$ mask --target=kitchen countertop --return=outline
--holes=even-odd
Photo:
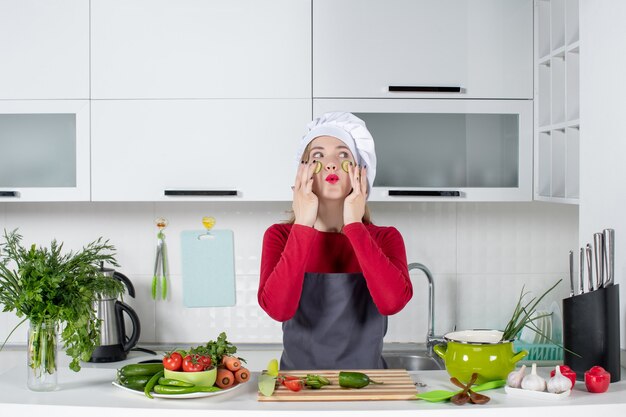
[[[553,417],[555,413],[565,413],[569,416],[587,416],[591,413],[625,414],[626,410],[626,380],[611,384],[608,392],[603,394],[592,394],[587,392],[583,384],[579,380],[570,396],[562,400],[529,400],[512,397],[501,389],[485,392],[492,398],[488,404],[479,406],[470,404],[459,406],[448,403],[428,403],[420,400],[406,401],[287,402],[257,402],[257,383],[258,371],[265,367],[269,359],[278,357],[276,349],[246,350],[240,347],[238,355],[247,359],[249,368],[253,371],[252,381],[231,392],[211,397],[192,399],[149,399],[143,396],[127,392],[112,385],[116,370],[125,364],[153,358],[154,356],[139,352],[131,352],[127,361],[107,364],[85,364],[78,374],[67,369],[68,358],[60,351],[59,390],[52,392],[32,392],[26,388],[26,356],[23,348],[16,347],[0,351],[0,415],[31,415],[35,413],[45,413],[46,417],[58,416],[67,417],[88,415],[92,417],[115,415],[150,416],[206,416],[208,410],[218,411],[221,416],[268,416],[301,414],[312,415],[322,412],[329,416],[351,416],[378,415],[382,412],[392,411],[396,415],[474,415],[489,416],[494,415],[521,416],[531,412],[534,417],[543,415]],[[421,391],[440,389],[453,389],[446,371],[418,371],[410,373],[414,381],[427,384]],[[551,368],[543,367],[538,372],[546,378]]]

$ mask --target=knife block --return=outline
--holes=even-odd
[[[563,346],[579,356],[564,350],[564,363],[576,372],[577,380],[584,380],[584,373],[593,366],[597,365],[601,366],[611,374],[611,382],[616,382],[620,380],[620,362],[619,285],[611,285],[605,288],[563,299]]]

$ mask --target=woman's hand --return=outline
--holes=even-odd
[[[365,212],[365,205],[367,198],[367,189],[368,187],[366,167],[361,167],[357,165],[349,169],[349,175],[353,190],[346,198],[344,202],[344,210],[343,214],[344,220],[344,225],[356,222],[361,222]]]
[[[318,206],[319,202],[317,197],[312,190],[313,180],[313,174],[316,164],[316,160],[309,163],[301,163],[298,169],[293,190],[293,202],[292,206],[294,213],[295,219],[294,223],[311,227],[313,226],[317,218]]]

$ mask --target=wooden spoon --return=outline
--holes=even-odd
[[[490,401],[490,397],[476,392],[469,388],[473,384],[469,383],[467,387],[456,378],[452,376],[451,382],[457,386],[464,389],[467,388],[467,392],[469,396],[470,401],[475,404],[484,404]]]
[[[462,405],[466,403],[470,400],[468,393],[469,389],[474,383],[478,377],[478,373],[473,373],[471,378],[467,385],[464,385],[454,377],[451,378],[451,381],[456,384],[454,385],[461,384],[457,386],[463,387],[463,390],[457,394],[451,397],[450,401],[457,405]]]

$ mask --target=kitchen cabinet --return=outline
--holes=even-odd
[[[535,200],[574,204],[578,204],[579,196],[580,123],[579,116],[580,101],[579,86],[579,64],[580,60],[579,31],[579,0],[537,0],[535,6],[536,33],[535,38],[535,86],[536,90],[535,109],[535,190]]]
[[[375,99],[314,99],[314,115],[318,116],[327,111],[350,111],[364,120],[375,140],[377,159],[377,173],[369,201],[532,201],[532,149],[533,143],[532,100],[447,100],[399,99],[395,100]]]
[[[89,0],[1,0],[0,8],[0,99],[89,99]]]
[[[91,86],[93,99],[149,99],[240,98],[311,98],[311,11],[310,0],[226,0],[91,0]]]
[[[89,133],[89,100],[0,100],[0,202],[21,201],[90,201]]]
[[[92,201],[257,201],[290,200],[297,162],[294,152],[311,116],[311,101],[306,99],[275,99],[215,100],[93,100],[92,108]]]
[[[313,97],[318,98],[448,98],[533,99],[533,0],[393,0],[389,1],[335,0],[313,0]],[[389,91],[394,86],[401,91]]]

